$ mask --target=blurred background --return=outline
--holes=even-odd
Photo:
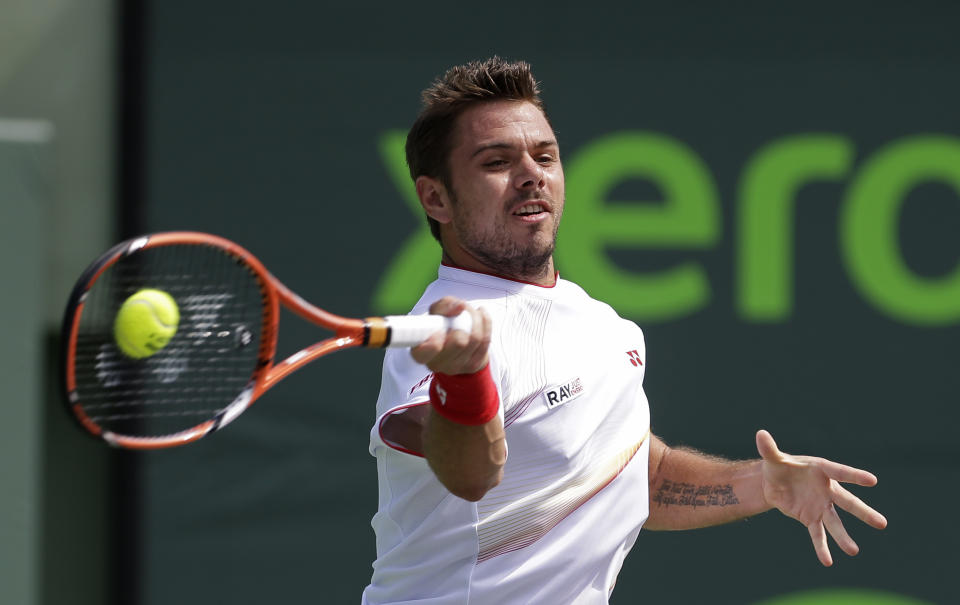
[[[644,327],[648,351],[647,387],[655,431],[667,441],[735,458],[753,458],[755,429],[768,428],[785,451],[823,456],[875,471],[880,485],[854,491],[888,516],[890,527],[882,533],[845,518],[862,554],[820,568],[803,527],[774,513],[719,528],[683,533],[643,532],[624,566],[612,602],[752,605],[955,604],[950,578],[960,559],[953,507],[960,498],[956,350],[960,312],[960,7],[954,2],[564,2],[551,4],[355,3],[147,0],[0,0],[0,253],[7,282],[0,299],[5,337],[0,343],[0,378],[7,389],[0,416],[0,604],[358,603],[374,557],[375,463],[366,451],[380,375],[378,352],[356,351],[335,356],[291,376],[224,432],[183,449],[143,454],[111,451],[73,428],[59,397],[59,318],[73,281],[90,261],[116,241],[139,233],[173,229],[206,230],[241,242],[294,291],[336,313],[352,316],[404,312],[434,274],[439,255],[413,199],[403,163],[402,140],[419,107],[419,91],[451,65],[496,54],[532,63],[563,149],[568,184],[567,210],[556,253],[560,272]],[[281,321],[281,352],[291,352],[321,337],[312,327],[288,317]]]

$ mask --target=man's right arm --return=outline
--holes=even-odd
[[[495,413],[488,420],[483,413],[479,422],[467,421],[456,414],[442,413],[433,404],[423,430],[424,455],[437,478],[453,495],[476,502],[500,482],[506,458],[506,443],[501,416]],[[470,334],[460,331],[438,332],[410,351],[415,361],[425,365],[435,373],[432,397],[446,399],[448,394],[439,383],[448,378],[465,387],[456,391],[448,388],[449,396],[457,399],[445,402],[462,413],[471,414],[475,408],[481,412],[497,403],[489,398],[497,394],[488,370],[491,321],[484,311],[471,308],[463,301],[446,296],[430,306],[430,313],[453,317],[468,309],[474,319]]]
[[[423,434],[424,454],[433,472],[448,490],[456,496],[471,501],[479,500],[502,480],[502,470],[506,460],[506,446],[502,422],[499,416],[482,425],[470,426],[448,420],[431,409]]]

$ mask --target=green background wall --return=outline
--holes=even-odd
[[[915,304],[928,286],[955,284],[960,253],[960,162],[942,161],[960,148],[960,47],[955,32],[957,4],[937,2],[674,3],[366,4],[350,7],[307,3],[145,2],[144,204],[147,230],[192,229],[215,232],[243,243],[294,290],[338,314],[359,315],[384,311],[374,301],[388,268],[399,270],[414,291],[424,271],[390,264],[423,228],[380,145],[413,122],[420,89],[451,64],[495,54],[532,62],[562,145],[568,176],[568,214],[559,240],[559,271],[637,321],[646,332],[653,430],[667,440],[735,458],[752,457],[754,430],[767,427],[786,451],[821,455],[876,471],[880,487],[856,491],[889,517],[890,528],[881,533],[847,520],[864,552],[852,561],[838,552],[834,569],[819,567],[804,528],[775,514],[720,528],[675,534],[643,532],[620,577],[614,603],[757,603],[812,589],[867,589],[908,596],[926,603],[953,603],[948,577],[958,562],[952,507],[960,495],[955,429],[960,296],[947,295],[935,310],[914,314],[890,311],[885,296]],[[286,380],[225,432],[186,448],[141,456],[143,603],[358,602],[374,554],[375,466],[366,450],[380,374],[378,353],[351,352],[317,364]],[[877,251],[851,238],[844,226],[850,212],[867,217],[864,234],[877,234],[917,280],[900,285],[889,275],[876,293],[859,281],[885,266]],[[683,203],[699,204],[700,232],[661,238],[644,230],[658,216]],[[658,287],[633,283],[638,276],[661,276],[680,267],[692,272],[704,287],[657,307]],[[740,289],[749,275],[785,284],[770,316],[748,304]],[[292,352],[320,334],[288,317],[281,325],[281,349]],[[624,235],[607,234],[603,216],[624,211]],[[749,263],[776,260],[777,241],[788,253],[767,277]],[[902,145],[921,135],[940,137],[934,153]],[[897,183],[869,186],[912,161],[920,163]],[[894,197],[893,226],[879,224],[884,193]],[[850,269],[849,249],[867,249],[863,267]],[[598,174],[620,159],[627,165],[603,182]],[[634,135],[633,144],[616,150],[614,136]],[[596,266],[605,266],[618,279],[597,280]],[[658,167],[670,147],[680,158]],[[744,220],[758,216],[764,221],[753,232]],[[889,153],[903,152],[888,165],[875,165]],[[675,176],[684,165],[701,176]],[[819,594],[803,603],[834,602]],[[646,157],[645,143],[663,141]],[[671,190],[673,182],[702,190]]]
[[[74,279],[87,261],[115,238],[112,182],[114,15],[112,0],[0,0],[0,265],[5,282],[0,297],[3,337],[0,341],[0,382],[4,387],[0,431],[0,603],[14,605],[69,605],[109,603],[110,579],[107,575],[112,516],[108,513],[110,452],[78,433],[62,410],[55,374],[58,332],[64,302]]]

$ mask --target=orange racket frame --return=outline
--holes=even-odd
[[[315,360],[332,352],[355,347],[380,348],[390,346],[399,347],[416,345],[434,332],[445,329],[460,329],[470,332],[471,318],[466,312],[453,319],[434,315],[370,317],[363,319],[346,318],[328,312],[302,299],[271,274],[256,257],[236,243],[218,236],[200,232],[178,231],[147,235],[118,244],[102,256],[87,269],[75,286],[64,320],[64,379],[68,406],[83,428],[114,446],[131,449],[157,449],[177,446],[193,442],[228,424],[268,390],[288,375]],[[215,416],[188,429],[164,436],[139,436],[121,435],[105,430],[86,414],[78,397],[74,362],[79,326],[87,293],[101,275],[121,258],[145,249],[173,245],[215,246],[243,263],[254,273],[260,284],[264,299],[263,323],[256,367],[245,389]],[[332,331],[333,336],[307,347],[275,364],[280,308],[281,304],[302,318]]]

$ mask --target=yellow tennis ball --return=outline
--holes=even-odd
[[[180,317],[178,305],[168,293],[157,289],[142,289],[126,299],[119,309],[114,324],[114,337],[119,348],[127,356],[136,359],[141,359],[151,356],[165,347],[177,331]]]

